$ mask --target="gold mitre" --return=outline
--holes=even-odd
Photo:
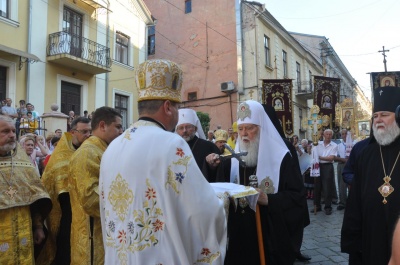
[[[171,61],[163,59],[152,59],[144,62],[139,65],[136,72],[136,82],[138,89],[138,102],[148,100],[168,100],[176,102],[181,102],[181,91],[183,75],[181,68],[175,63]]]
[[[225,141],[225,143],[228,139],[228,135],[227,131],[221,129],[214,131],[215,140],[216,142],[221,141]]]

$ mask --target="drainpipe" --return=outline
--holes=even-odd
[[[28,21],[28,52],[32,51],[31,50],[31,40],[32,22],[32,0],[29,0]],[[27,70],[26,87],[26,101],[28,104],[29,100],[30,84],[30,65],[28,62],[26,65]],[[14,101],[17,102],[17,100]]]
[[[107,12],[106,29],[106,48],[109,48],[109,27],[110,29],[109,22],[110,2],[111,1],[107,0]],[[105,79],[105,106],[108,106],[108,99],[109,81],[109,72],[106,72]],[[111,59],[111,50],[109,55],[110,57],[110,61]]]

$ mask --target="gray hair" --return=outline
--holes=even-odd
[[[15,124],[14,120],[10,117],[5,115],[0,115],[0,121],[3,121]]]

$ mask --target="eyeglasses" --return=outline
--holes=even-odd
[[[73,130],[82,134],[91,134],[92,132],[92,130],[77,130],[75,129]]]
[[[179,126],[175,129],[178,131],[182,131],[184,130],[188,131],[194,129],[195,126],[191,125],[188,125],[184,126]]]

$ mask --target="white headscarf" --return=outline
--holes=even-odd
[[[260,126],[260,139],[256,174],[258,181],[258,187],[266,193],[277,193],[279,185],[280,168],[283,158],[289,151],[285,143],[275,128],[260,102],[249,100],[240,104],[238,110],[238,119],[237,124],[255,124]],[[231,175],[231,182],[239,181],[239,165],[238,160],[233,158],[232,160]],[[240,141],[237,141],[235,149],[236,153],[240,151]],[[273,185],[273,190],[269,189]]]
[[[198,137],[202,139],[206,139],[205,135],[200,122],[197,115],[195,111],[191,109],[179,109],[179,119],[177,124],[176,127],[180,126],[179,125],[188,123],[193,125],[197,127],[197,130],[196,135],[198,135]]]

